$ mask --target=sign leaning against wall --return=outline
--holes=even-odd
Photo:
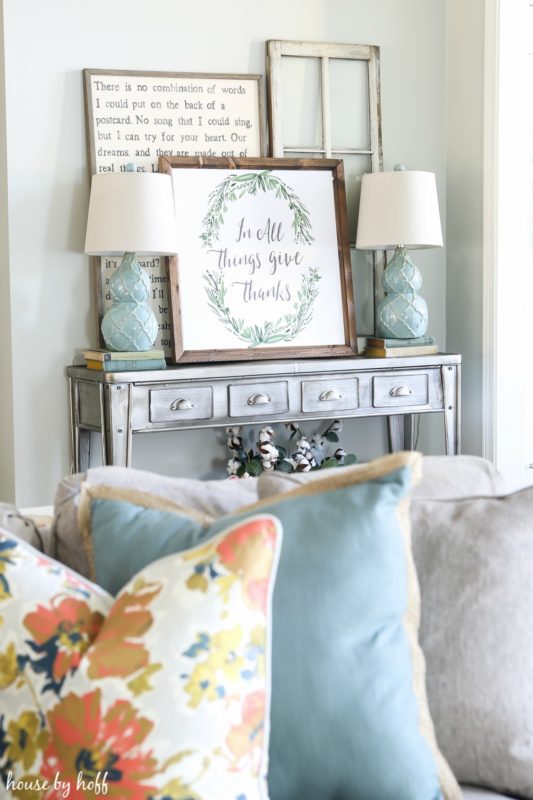
[[[263,152],[264,130],[262,92],[262,75],[150,72],[95,69],[85,69],[83,73],[87,132],[89,173],[125,171],[130,163],[139,171],[157,171],[159,158],[177,156],[212,157],[248,157],[261,156]],[[147,257],[139,261],[149,276],[151,291],[151,305],[160,326],[155,346],[163,349],[169,358],[174,348],[165,258]],[[112,257],[92,258],[98,327],[109,304],[109,279],[121,261]]]
[[[174,361],[181,362],[355,355],[357,348],[342,161],[331,159],[281,159],[161,157],[160,170],[172,176],[180,252],[169,260],[170,286],[173,325]]]

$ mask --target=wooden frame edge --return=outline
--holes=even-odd
[[[266,167],[283,170],[306,169],[316,171],[323,170],[332,172],[334,205],[336,219],[337,241],[345,340],[345,344],[294,347],[250,349],[246,348],[237,348],[230,350],[185,350],[183,346],[183,334],[181,320],[181,304],[179,300],[179,256],[170,257],[167,261],[168,278],[170,290],[169,299],[173,338],[173,363],[196,363],[217,361],[268,360],[291,358],[304,358],[353,357],[357,355],[357,338],[354,295],[350,252],[347,231],[347,213],[343,163],[340,159],[248,158],[214,157],[184,157],[160,156],[159,161],[159,171],[171,175],[174,168],[255,169]]]

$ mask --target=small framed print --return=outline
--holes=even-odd
[[[194,158],[162,156],[158,167],[172,177],[180,253],[169,260],[169,296],[172,315],[173,362],[189,362],[342,356],[353,356],[357,351],[354,300],[346,218],[346,204],[342,161],[329,159]]]

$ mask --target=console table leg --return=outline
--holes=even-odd
[[[84,429],[78,429],[78,461],[76,469],[77,472],[84,472],[88,470],[90,466],[91,433],[91,431]]]
[[[105,427],[105,465],[131,466],[131,384],[113,384],[105,386],[104,401]]]
[[[412,414],[403,414],[401,415],[390,415],[387,417],[389,440],[389,446],[390,452],[396,452],[404,450],[413,450],[415,445],[414,439],[415,429],[414,421],[416,416]]]
[[[70,411],[71,454],[72,456],[71,469],[71,473],[77,473],[86,471],[90,465],[90,454],[91,434],[89,430],[80,427],[80,414],[79,385],[77,381],[69,379]]]
[[[404,450],[415,450],[415,414],[407,414],[403,415],[404,435]]]
[[[389,415],[387,418],[387,422],[389,441],[389,448],[390,452],[397,452],[404,449],[404,432],[403,421],[401,415]]]
[[[445,435],[445,447],[447,455],[456,455],[460,453],[460,421],[459,408],[460,386],[460,375],[458,367],[448,366],[441,366],[443,392]]]

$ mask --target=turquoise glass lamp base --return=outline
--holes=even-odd
[[[399,246],[383,274],[383,286],[386,296],[378,303],[376,326],[376,332],[378,336],[386,338],[416,338],[426,334],[428,325],[428,310],[426,302],[417,292],[421,288],[422,280],[420,272],[410,259],[405,248]]]
[[[147,351],[154,345],[158,330],[158,322],[148,302],[149,296],[149,281],[137,261],[134,253],[125,253],[121,264],[110,279],[110,292],[112,302],[102,321],[101,329],[106,346],[112,351]]]

